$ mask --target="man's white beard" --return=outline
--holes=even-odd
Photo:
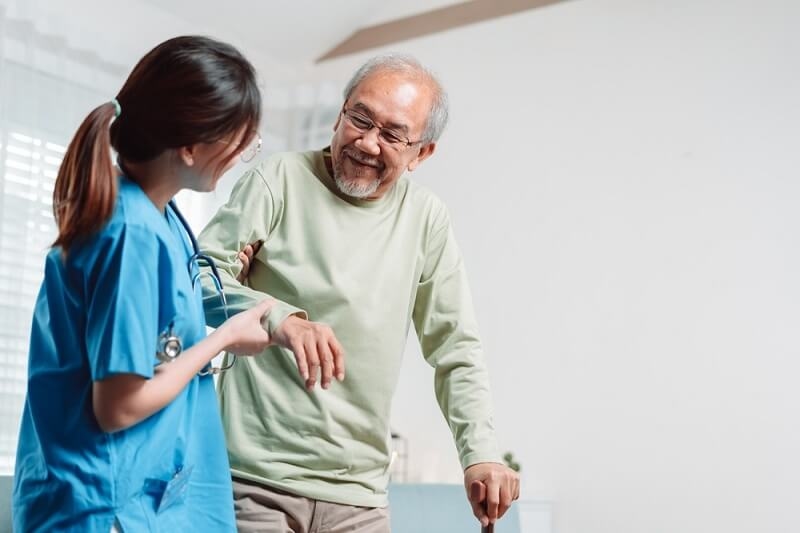
[[[357,180],[351,180],[343,179],[339,176],[335,176],[335,182],[339,191],[350,197],[361,199],[366,198],[374,194],[377,190],[381,183],[381,179],[377,178],[368,183],[363,185]]]

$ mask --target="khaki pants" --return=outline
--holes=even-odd
[[[390,517],[388,508],[373,508],[352,506],[321,501],[290,494],[250,481],[234,478],[233,485],[237,530],[242,533],[390,533]]]

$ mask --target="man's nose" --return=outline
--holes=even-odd
[[[359,149],[368,154],[376,156],[380,154],[381,149],[378,141],[379,137],[379,129],[373,126],[372,128],[362,133],[356,145]]]

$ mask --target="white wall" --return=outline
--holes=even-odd
[[[800,532],[800,416],[800,336],[800,178],[800,3],[793,0],[710,0],[696,1],[578,0],[398,45],[395,50],[413,53],[440,73],[451,93],[453,119],[436,155],[413,176],[436,190],[449,203],[466,259],[490,363],[501,443],[519,456],[525,471],[525,495],[552,497],[556,502],[555,528],[559,533]],[[394,409],[395,429],[410,439],[412,477],[459,479],[454,449],[433,401],[430,371],[411,347]],[[343,79],[366,55],[324,64],[315,74],[321,79]]]
[[[793,0],[575,0],[565,3],[407,43],[393,49],[413,53],[440,73],[452,97],[453,119],[436,155],[412,176],[437,191],[449,204],[468,266],[493,381],[498,433],[504,449],[513,450],[524,466],[524,496],[555,499],[557,533],[800,532],[800,459],[800,393],[795,383],[800,367],[800,213],[800,126],[800,4]],[[459,471],[453,445],[433,399],[431,371],[410,346],[394,409],[394,428],[409,439],[412,479],[458,481]],[[148,35],[132,45],[107,47],[103,55],[135,57],[166,35],[208,29],[175,17],[157,17],[138,3],[119,13],[92,9],[71,21],[52,16],[51,25],[74,24],[82,36],[88,20],[104,36],[117,20],[132,20],[138,9],[159,22],[140,27]],[[260,50],[240,31],[241,45],[260,68],[267,87],[304,79],[340,83],[368,54],[332,61],[310,71],[301,66],[289,73],[274,64],[280,50]],[[229,184],[213,200],[220,202]]]

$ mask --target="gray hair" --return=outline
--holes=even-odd
[[[348,99],[359,84],[370,75],[378,71],[387,71],[404,73],[419,77],[423,79],[433,87],[434,93],[433,101],[431,106],[421,140],[425,143],[436,142],[441,135],[448,121],[448,97],[445,91],[434,74],[413,57],[405,55],[388,54],[374,57],[370,59],[357,70],[344,89],[344,100]]]

